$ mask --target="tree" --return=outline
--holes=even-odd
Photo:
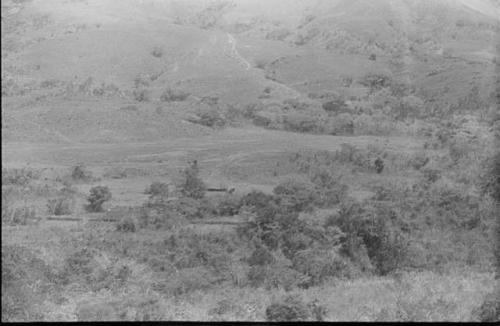
[[[89,202],[87,206],[86,207],[87,211],[92,212],[102,212],[102,206],[104,202],[109,201],[112,197],[111,193],[108,187],[106,186],[97,186],[90,189],[90,194],[87,198],[88,202]]]
[[[206,186],[202,180],[199,176],[199,170],[196,159],[190,163],[190,166],[186,168],[183,172],[184,176],[184,179],[181,185],[181,192],[184,196],[196,199],[200,199],[205,196]]]

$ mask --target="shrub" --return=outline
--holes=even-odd
[[[87,196],[88,205],[86,205],[86,210],[89,212],[103,212],[102,206],[105,202],[110,200],[112,198],[112,194],[107,186],[97,186],[90,189],[90,193],[88,197]]]
[[[206,186],[202,180],[199,176],[199,169],[196,161],[194,161],[190,166],[184,169],[183,174],[183,180],[180,186],[182,196],[190,197],[196,199],[200,199],[205,196]]]
[[[330,207],[341,202],[346,198],[348,190],[348,186],[342,183],[341,182],[341,177],[337,175],[333,175],[326,167],[321,167],[309,172],[310,177],[312,182],[316,187],[317,195],[315,199],[315,204],[321,207]]]
[[[167,183],[159,182],[153,182],[145,191],[144,193],[150,195],[150,197],[163,196],[161,197],[168,196],[169,190],[169,186]]]
[[[305,287],[322,285],[328,278],[349,276],[348,265],[335,248],[330,249],[320,249],[314,248],[312,249],[308,249],[302,250],[296,253],[293,258],[293,268],[304,275],[308,276],[308,283],[301,285]]]
[[[241,199],[237,196],[233,194],[224,194],[222,199],[218,202],[216,206],[218,215],[223,216],[233,216],[238,214],[240,210],[241,206],[240,201],[241,203]]]
[[[30,181],[39,177],[38,173],[36,173],[32,170],[26,169],[25,168],[17,169],[16,168],[12,169],[2,168],[2,186],[7,185],[14,185],[23,186],[27,185]]]
[[[168,88],[160,95],[160,100],[164,102],[178,102],[186,100],[190,95],[191,94],[182,90],[174,90],[170,88]]]
[[[5,208],[7,209],[2,208],[2,223],[5,223],[15,225],[26,225],[38,221],[34,207],[22,206],[21,207]],[[2,206],[4,203],[2,201]]]
[[[154,57],[159,58],[163,56],[163,49],[159,47],[155,46],[157,47],[154,47],[151,53]]]
[[[339,97],[334,99],[330,101],[328,101],[322,104],[322,108],[326,111],[330,113],[334,113],[337,114],[346,112],[350,111],[346,103],[343,99]]]
[[[87,170],[85,166],[81,163],[78,164],[72,168],[71,175],[72,179],[76,181],[88,181],[92,179],[92,175],[90,171]]]
[[[136,101],[141,102],[148,102],[150,98],[150,96],[149,92],[145,89],[137,89],[133,90],[133,96]]]
[[[273,303],[266,308],[266,319],[269,321],[305,321],[309,319],[310,315],[309,310],[306,304],[299,299],[293,296],[288,296],[282,300]]]
[[[23,247],[15,245],[2,245],[2,295],[1,300],[2,322],[31,322],[35,320],[43,320],[43,305],[44,301],[50,299],[54,292],[54,284],[50,281],[55,279],[56,274],[44,261],[37,257],[37,254]]]
[[[53,199],[48,200],[47,206],[48,210],[48,213],[54,215],[58,216],[61,215],[68,215],[72,213],[72,209],[73,203],[71,198],[64,196],[65,197],[61,197]]]
[[[274,194],[281,199],[281,204],[285,206],[294,211],[300,212],[311,208],[312,203],[316,201],[317,197],[313,182],[312,184],[308,179],[299,180],[295,178],[286,180],[281,183],[272,190]]]
[[[364,86],[369,87],[371,91],[380,89],[386,87],[390,85],[390,77],[386,75],[380,74],[375,74],[371,73],[366,75],[358,82]]]
[[[223,127],[226,123],[225,119],[224,118],[219,112],[216,108],[211,108],[206,110],[202,110],[198,112],[199,120],[196,122],[198,123],[205,126],[212,127]]]
[[[483,302],[481,306],[477,309],[476,313],[480,322],[500,322],[500,291],[496,290],[495,292],[488,295]]]
[[[423,167],[428,163],[430,159],[424,153],[420,152],[413,155],[410,161],[410,164],[414,169],[419,170]]]
[[[385,205],[374,206],[369,204],[363,206],[355,202],[348,202],[342,204],[336,220],[333,224],[338,226],[347,236],[343,244],[343,251],[353,258],[359,246],[365,246],[369,259],[377,269],[379,273],[383,275],[400,267],[406,258],[407,241],[405,233],[400,228],[401,218],[396,210],[389,206]]]
[[[317,120],[309,114],[294,112],[287,114],[284,118],[284,126],[285,130],[297,132],[313,132],[318,130]]]
[[[124,217],[121,221],[117,223],[116,227],[117,231],[126,232],[135,232],[136,230],[136,226],[135,222],[133,218],[126,216],[128,217]]]

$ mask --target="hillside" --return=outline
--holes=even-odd
[[[22,98],[14,101],[6,100],[2,109],[9,122],[5,127],[21,125],[30,117],[9,104],[35,100],[45,120],[50,120],[48,111],[42,108],[71,106],[74,89],[82,90],[78,96],[90,96],[89,102],[96,100],[94,95],[117,99],[114,108],[136,102],[136,97],[144,95],[149,104],[135,103],[137,107],[163,106],[186,112],[198,105],[203,97],[218,97],[219,108],[230,105],[240,110],[250,103],[280,103],[290,98],[312,101],[306,97],[312,93],[335,93],[360,99],[367,95],[367,90],[361,82],[366,74],[383,74],[413,87],[416,95],[434,105],[443,106],[455,103],[474,86],[479,87],[481,97],[487,99],[492,93],[491,86],[495,77],[493,61],[497,55],[494,48],[495,38],[498,34],[498,5],[489,1],[388,1],[291,1],[275,0],[265,3],[258,1],[123,1],[118,4],[114,1],[9,1],[2,2],[2,95]],[[186,102],[162,103],[160,97],[167,88],[191,94]],[[56,122],[50,132],[65,134]],[[99,117],[95,115],[85,118],[92,126]],[[272,89],[266,100],[260,98],[266,88]],[[157,140],[163,132],[152,132],[150,136]],[[184,129],[200,129],[188,123],[183,125]],[[19,132],[5,130],[9,139]],[[82,127],[70,123],[68,130]],[[179,121],[171,115],[173,125]],[[147,128],[155,128],[153,121]],[[372,54],[377,60],[368,60]]]

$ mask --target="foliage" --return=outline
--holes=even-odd
[[[274,302],[266,308],[266,319],[273,322],[280,321],[307,321],[310,317],[310,313],[308,308],[306,304],[299,299],[293,296],[287,296],[282,300],[278,302]]]
[[[122,219],[121,221],[117,223],[116,227],[117,231],[126,232],[135,232],[136,230],[136,224],[133,218],[127,216],[123,218]]]
[[[314,184],[310,181],[306,179],[302,179],[292,178],[284,181],[277,186],[273,189],[273,193],[280,198],[281,205],[287,206],[290,210],[299,212],[307,210],[312,208],[311,206],[317,199],[317,195],[315,191]]]
[[[37,172],[30,169],[23,168],[19,169],[2,168],[2,186],[7,185],[13,185],[24,186],[28,184],[32,180],[39,178],[39,174]]]
[[[90,171],[87,170],[85,166],[81,163],[78,164],[72,168],[71,175],[72,179],[76,181],[88,181],[92,179],[92,175]]]
[[[190,95],[190,93],[180,90],[176,90],[169,88],[168,88],[160,95],[160,100],[164,102],[177,102],[186,100]]]
[[[2,245],[2,322],[18,322],[37,321],[42,320],[43,316],[42,305],[45,300],[49,299],[54,290],[54,284],[50,281],[56,279],[54,271],[42,260],[33,252],[20,246]]]
[[[388,205],[361,205],[355,202],[346,202],[341,205],[338,215],[331,223],[336,225],[346,234],[347,238],[343,244],[343,251],[349,256],[353,258],[357,251],[357,247],[364,246],[370,260],[380,274],[386,274],[398,268],[406,258],[407,240],[407,235],[404,230],[404,221],[397,215],[398,211]]]
[[[163,196],[168,196],[169,190],[169,186],[167,183],[159,182],[153,182],[145,191],[144,193],[150,195],[150,199],[151,198],[158,196],[165,197]]]
[[[377,74],[371,73],[366,75],[358,82],[361,84],[366,87],[370,88],[371,91],[376,90],[389,86],[391,80],[389,76],[382,74]]]
[[[155,47],[154,47],[151,53],[154,57],[159,58],[163,56],[163,49],[157,46]]]
[[[191,166],[186,167],[183,172],[183,179],[179,187],[183,196],[189,197],[195,199],[200,199],[205,196],[206,186],[202,180],[199,176],[199,169],[196,161],[195,161],[189,165]]]
[[[60,197],[48,200],[47,206],[49,214],[56,215],[56,216],[63,215],[68,215],[72,213],[72,209],[73,203],[72,198],[66,197],[68,196],[62,196]]]
[[[91,187],[89,196],[87,197],[88,205],[86,205],[86,210],[89,212],[102,212],[103,210],[102,206],[105,202],[110,200],[112,198],[112,194],[107,186],[96,186],[92,188]]]
[[[208,108],[210,109],[200,110],[198,111],[199,120],[197,121],[196,122],[202,125],[210,127],[223,127],[226,123],[226,121],[216,108]]]
[[[144,89],[134,89],[132,94],[134,99],[139,102],[148,102],[150,99],[150,94],[148,90]]]
[[[309,114],[296,112],[292,112],[285,115],[284,120],[284,126],[285,130],[297,132],[314,132],[318,130],[318,123],[314,117]]]
[[[500,322],[500,291],[497,290],[487,296],[486,297],[481,306],[477,309],[476,313],[480,322]]]

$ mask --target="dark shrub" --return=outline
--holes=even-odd
[[[134,219],[130,217],[124,217],[121,221],[117,223],[116,227],[117,231],[126,232],[134,232],[136,231],[136,227]]]
[[[307,180],[290,179],[281,183],[272,190],[274,194],[281,199],[281,204],[285,206],[294,211],[300,212],[311,208],[312,203],[317,200],[316,190],[315,192],[314,184]]]
[[[325,111],[337,114],[348,112],[349,112],[349,108],[345,102],[342,98],[336,98],[336,99],[326,102],[322,104],[322,107]]]
[[[241,199],[233,194],[224,194],[223,198],[217,203],[217,211],[218,215],[223,216],[233,216],[239,213],[241,206],[240,201],[241,203]]]
[[[164,102],[174,102],[178,101],[178,102],[186,100],[189,97],[190,93],[180,90],[174,90],[170,88],[168,88],[160,95],[160,100]]]
[[[196,199],[200,199],[205,196],[206,186],[202,180],[199,176],[199,169],[196,160],[190,164],[190,166],[184,169],[183,174],[183,180],[180,186],[182,196],[190,197]]]
[[[159,58],[163,56],[163,49],[159,47],[154,47],[151,53],[154,57]]]
[[[161,182],[153,182],[145,191],[144,193],[150,195],[150,197],[163,196],[161,197],[168,196],[169,190],[169,185],[165,183]]]
[[[266,308],[266,319],[269,321],[307,321],[310,317],[309,310],[306,304],[299,299],[293,296],[288,296],[282,301],[273,303]]]
[[[23,168],[19,169],[13,168],[15,169],[10,169],[2,168],[2,186],[7,185],[16,185],[23,186],[29,183],[31,179],[36,179],[39,177],[38,174],[31,170]]]
[[[317,194],[315,200],[315,204],[321,207],[330,207],[341,202],[346,198],[348,190],[348,186],[340,182],[341,177],[337,175],[333,175],[327,168],[321,167],[313,170],[309,172],[312,181],[316,188]]]
[[[360,82],[362,85],[370,88],[370,90],[377,90],[386,87],[390,85],[390,77],[385,75],[379,74],[366,74]]]
[[[336,250],[320,249],[306,249],[296,253],[293,258],[293,268],[308,277],[309,281],[307,284],[302,285],[306,287],[320,285],[330,277],[341,277],[350,276],[348,272],[348,265]]]
[[[500,322],[500,291],[496,290],[495,292],[488,295],[482,304],[475,312],[480,322]]]
[[[56,216],[61,215],[68,215],[72,213],[72,199],[67,197],[61,197],[57,198],[48,200],[47,206],[49,214],[56,215]]]
[[[145,102],[149,101],[150,94],[149,93],[146,89],[137,89],[133,90],[133,96],[136,101],[141,102]]]
[[[423,153],[417,153],[413,155],[410,161],[410,162],[411,165],[414,169],[419,170],[423,167],[428,163],[430,159]]]
[[[266,207],[269,203],[275,200],[275,196],[267,194],[261,191],[253,190],[251,192],[245,195],[241,198],[241,205],[249,206],[257,208],[262,208]]]
[[[199,119],[197,122],[198,123],[205,126],[212,127],[221,127],[225,125],[226,121],[222,115],[220,114],[218,110],[214,108],[209,108],[211,109],[203,110],[198,113]]]
[[[86,210],[89,212],[101,212],[103,211],[102,206],[104,202],[108,201],[112,198],[112,194],[107,186],[97,186],[90,189],[90,195],[87,197],[88,205],[86,205]]]
[[[339,227],[347,236],[343,244],[343,251],[352,258],[356,260],[355,254],[364,246],[372,264],[375,266],[380,274],[384,275],[400,267],[406,258],[407,240],[407,236],[400,228],[401,218],[396,210],[387,205],[381,205],[375,206],[367,203],[363,205],[355,202],[347,202],[342,204],[337,217],[333,224]]]
[[[2,322],[29,322],[35,320],[43,320],[44,316],[42,306],[45,300],[53,299],[55,289],[53,281],[57,281],[55,272],[44,261],[39,258],[37,254],[21,246],[2,245],[2,295],[1,300]]]
[[[76,181],[88,181],[92,179],[92,175],[90,171],[88,171],[82,163],[80,163],[72,168],[71,175],[72,179]]]
[[[268,265],[274,262],[275,260],[272,254],[268,249],[261,245],[259,245],[252,253],[250,257],[248,259],[248,263],[250,266],[259,265]]]

